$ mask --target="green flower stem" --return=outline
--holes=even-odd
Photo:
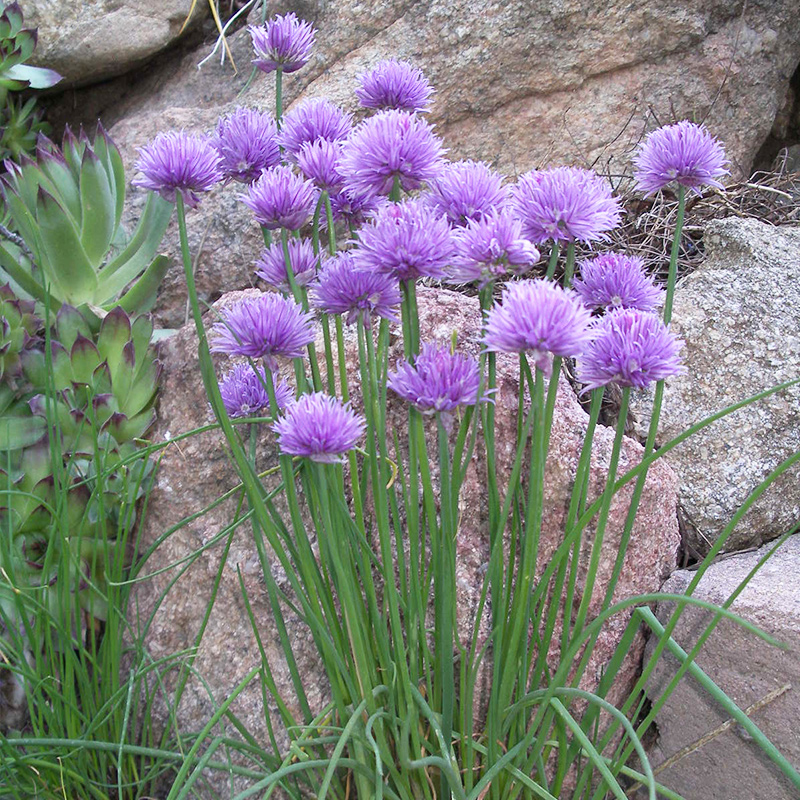
[[[285,229],[281,229],[281,239],[282,247],[286,269],[286,276],[290,287],[291,293],[296,303],[307,313],[309,309],[306,292],[298,286],[291,264],[290,254],[288,246],[288,231]],[[322,391],[323,386],[316,354],[315,342],[311,341],[307,346],[312,377],[314,391]]]
[[[280,131],[282,123],[283,103],[283,94],[282,90],[283,76],[283,68],[279,66],[275,72],[275,80],[276,84],[275,89],[276,113],[276,122],[278,130]]]
[[[335,396],[336,392],[335,373],[329,315],[321,314],[321,320],[325,353],[326,379],[329,395]],[[313,250],[317,259],[317,271],[321,265],[320,255],[319,222],[322,209],[330,204],[328,192],[323,190],[316,205],[312,222],[312,242]]]
[[[435,646],[436,669],[439,688],[435,695],[441,695],[441,714],[440,721],[442,736],[449,753],[453,723],[455,702],[454,695],[455,685],[454,662],[454,616],[456,604],[455,581],[455,553],[454,540],[456,532],[456,522],[452,505],[452,490],[450,484],[450,457],[448,437],[440,416],[436,415],[439,449],[440,487],[440,518],[438,546],[432,549],[435,566],[434,584],[436,641]],[[446,779],[443,775],[440,787],[440,797],[449,798],[449,787]]]
[[[368,643],[367,625],[364,616],[363,602],[359,590],[360,585],[353,561],[351,549],[342,543],[333,522],[330,504],[331,490],[327,473],[328,465],[313,464],[314,479],[311,483],[319,503],[322,525],[317,534],[324,536],[324,547],[331,562],[331,572],[341,605],[357,682],[357,695],[351,698],[351,702],[366,700],[369,712],[374,713],[377,709],[374,703],[373,689],[379,684],[375,672],[376,661],[373,649]]]
[[[546,273],[546,277],[552,280],[555,274],[555,270],[557,265],[560,247],[558,240],[553,240],[548,266]]]
[[[400,176],[395,174],[393,181],[392,189],[390,191],[389,198],[390,202],[399,203],[401,198],[401,191]]]
[[[529,607],[530,591],[535,578],[536,559],[541,529],[543,492],[544,487],[545,435],[544,411],[545,407],[543,372],[537,367],[531,401],[531,412],[534,417],[531,451],[528,496],[524,531],[521,547],[519,567],[509,619],[510,629],[502,646],[504,666],[500,678],[499,701],[501,709],[510,705],[514,686],[518,682],[528,644],[526,635],[522,635],[528,630],[529,620],[527,614]],[[525,355],[520,353],[520,363],[527,365]],[[524,682],[518,688],[523,692],[527,688]],[[509,493],[513,491],[513,485],[509,484]]]
[[[335,227],[330,196],[328,192],[323,192],[324,202],[327,223],[329,254],[332,256],[336,255],[337,247]]]
[[[564,288],[570,288],[574,273],[575,261],[575,243],[572,239],[568,244],[563,282]]]
[[[580,605],[576,617],[574,628],[575,635],[581,635],[592,597],[599,563],[604,535],[611,503],[614,493],[614,488],[628,410],[630,395],[630,387],[623,387],[617,426],[610,459],[606,484],[603,495],[588,569]]]
[[[683,185],[679,185],[678,192],[678,204],[676,226],[670,253],[670,261],[666,296],[664,305],[663,318],[665,324],[669,324],[671,320],[675,289],[677,278],[677,265],[685,213],[686,198],[685,196],[686,190]]]
[[[345,402],[349,402],[349,387],[347,373],[346,351],[345,347],[343,325],[341,315],[336,315],[334,321],[336,337],[339,378],[340,383],[342,400]]]
[[[269,248],[272,244],[272,231],[265,226],[261,226],[262,233],[262,237],[266,248]]]
[[[400,701],[403,708],[412,701],[407,696],[407,688],[410,684],[398,593],[394,578],[394,564],[386,489],[387,477],[385,466],[387,462],[385,404],[381,404],[378,382],[376,357],[371,332],[366,326],[363,319],[358,319],[359,351],[366,350],[366,383],[363,383],[366,409],[367,399],[370,406],[368,413],[369,431],[368,449],[372,452],[370,467],[372,472],[373,496],[376,510],[379,544],[384,573],[384,597],[388,604],[393,643],[395,650],[395,662],[400,674]]]
[[[587,428],[578,464],[567,516],[567,523],[565,529],[565,539],[575,538],[569,565],[569,578],[566,584],[566,592],[563,606],[566,610],[572,607],[577,581],[577,574],[582,538],[582,529],[575,525],[584,510],[588,488],[593,440],[602,405],[605,389],[601,387],[592,391],[592,397]],[[568,559],[561,560],[553,594],[555,598],[560,598],[564,580],[563,569],[566,569]],[[562,654],[566,651],[570,636],[570,615],[565,614],[561,637],[561,650]],[[611,586],[615,583],[612,579]]]

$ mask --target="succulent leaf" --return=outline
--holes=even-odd
[[[80,203],[82,210],[80,237],[81,244],[88,259],[94,265],[100,264],[108,251],[116,229],[115,218],[115,199],[108,177],[100,158],[88,147],[84,152],[80,177]]]

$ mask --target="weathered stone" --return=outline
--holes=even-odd
[[[659,439],[664,443],[702,419],[734,403],[783,382],[800,377],[800,341],[795,310],[800,302],[800,231],[790,228],[776,228],[755,220],[730,218],[709,224],[705,237],[708,256],[699,269],[680,283],[675,294],[674,329],[686,342],[684,374],[667,381]],[[706,553],[750,494],[774,468],[800,448],[800,387],[796,386],[733,413],[688,439],[665,457],[681,478],[680,504],[688,545],[699,553]],[[799,470],[792,468],[758,499],[723,546],[726,551],[757,546],[784,533],[800,519]],[[634,411],[641,415],[642,432],[648,421],[646,400],[634,401]]]
[[[800,535],[791,536],[756,574],[729,608],[785,645],[785,649],[772,647],[731,620],[723,619],[705,643],[695,662],[742,710],[770,698],[774,698],[753,711],[750,717],[795,768],[800,768],[800,739],[797,735],[797,722],[800,717],[800,595],[797,591],[797,575],[800,568]],[[696,748],[659,774],[656,779],[688,800],[751,800],[764,797],[773,800],[793,800],[799,793],[737,724]],[[708,735],[730,718],[692,678],[685,677],[657,715],[658,742],[649,754],[654,767]],[[712,564],[693,593],[694,597],[721,606],[772,546],[765,546],[755,552],[736,554]],[[673,636],[684,651],[689,651],[714,617],[712,612],[686,606]],[[670,655],[661,660],[648,686],[648,694],[655,701],[676,671],[677,661]],[[684,594],[695,573],[682,570],[675,572],[663,587],[664,592]],[[657,615],[665,625],[675,604],[659,603]]]
[[[171,44],[180,36],[192,6],[192,0],[88,0],[72,4],[51,0],[26,0],[23,5],[26,26],[38,27],[38,45],[31,63],[56,69],[63,76],[67,85],[79,86],[120,75],[140,65]],[[207,3],[198,2],[191,19],[185,29],[191,29],[208,11]]]
[[[294,706],[295,694],[283,659],[249,527],[243,525],[234,533],[227,564],[220,567],[222,541],[202,553],[171,589],[155,615],[145,642],[155,658],[190,647],[199,628],[218,570],[223,569],[219,592],[194,664],[208,689],[190,679],[177,715],[184,729],[198,729],[212,712],[207,690],[222,699],[260,660],[235,573],[239,568],[278,687]],[[216,433],[203,433],[167,448],[160,465],[156,490],[151,495],[143,531],[144,548],[187,515],[197,512],[235,484],[235,477]],[[674,476],[667,466],[656,463],[647,482],[615,599],[655,591],[673,568],[678,544]],[[562,378],[553,424],[544,501],[545,513],[540,549],[540,566],[546,564],[561,539],[571,485],[588,417]],[[469,466],[460,503],[460,525],[457,537],[458,631],[464,641],[474,628],[478,595],[488,559],[484,465],[476,456]],[[165,370],[158,425],[153,438],[174,436],[210,421],[196,360],[197,339],[192,326],[187,326],[165,343],[161,355]],[[475,300],[453,292],[419,288],[419,319],[423,339],[449,340],[454,329],[459,333],[459,347],[475,354],[479,348],[480,317]],[[237,502],[233,499],[173,532],[152,554],[144,570],[149,574],[196,553],[232,520]],[[516,434],[517,360],[509,355],[498,358],[497,429],[497,457],[502,476],[508,475]],[[615,560],[632,487],[630,483],[613,501],[590,617],[597,612]],[[309,683],[311,704],[319,707],[327,691],[309,633],[297,620],[288,620],[289,632],[301,670]],[[605,627],[587,671],[585,685],[594,687],[628,620],[619,614]],[[266,741],[260,688],[251,685],[235,702],[233,710],[259,741]],[[598,497],[604,482],[614,431],[601,427],[595,435],[589,496]],[[137,617],[146,620],[174,574],[168,571],[137,587]],[[621,671],[616,695],[623,694],[635,675],[643,644],[636,642]],[[259,436],[261,470],[276,463],[272,433],[263,430]],[[641,447],[632,440],[625,440],[619,471],[631,468],[641,456]],[[390,400],[388,415],[400,425],[406,411],[400,401]],[[392,362],[401,355],[400,337],[393,337],[390,354]],[[242,298],[242,292],[223,296],[216,308]],[[351,389],[358,404],[358,378],[351,368]],[[584,575],[588,560],[588,547],[582,552],[579,573]],[[280,586],[287,588],[286,578],[276,574]],[[356,358],[351,348],[347,359],[352,366]]]
[[[562,163],[577,164],[621,174],[645,130],[677,118],[703,119],[724,142],[736,176],[748,175],[754,157],[770,131],[800,56],[800,32],[794,22],[796,4],[791,0],[768,3],[733,4],[725,0],[671,3],[539,2],[459,2],[386,0],[369,4],[349,0],[341,3],[309,2],[271,7],[269,13],[294,10],[319,30],[313,58],[304,69],[284,79],[285,106],[308,97],[327,97],[356,113],[355,77],[384,57],[407,58],[422,67],[438,91],[430,117],[449,150],[448,157],[484,159],[512,177],[531,168]],[[216,117],[239,103],[274,109],[273,78],[259,73],[242,99],[236,98],[249,73],[252,54],[248,32],[242,29],[228,39],[239,74],[215,57],[198,70],[197,63],[208,54],[209,46],[169,60],[142,75],[138,85],[123,84],[114,93],[102,87],[103,101],[69,95],[69,119],[75,120],[76,107],[85,107],[88,123],[102,115],[131,165],[137,148],[159,131],[179,124],[191,130],[208,130]],[[199,267],[201,280],[211,284],[216,264],[224,263],[228,272],[220,291],[248,287],[258,251],[255,237],[244,242],[239,232],[253,226],[248,211],[231,203],[222,214],[199,212],[213,221]],[[184,317],[184,305],[175,280],[166,282],[157,311],[162,325],[175,328]],[[177,230],[173,227],[167,237],[166,252],[178,258]]]

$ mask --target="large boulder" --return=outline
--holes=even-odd
[[[742,709],[747,709],[752,720],[796,769],[800,767],[800,740],[796,732],[800,715],[800,604],[796,577],[800,568],[800,535],[793,535],[775,552],[730,606],[730,610],[776,638],[784,647],[772,647],[731,620],[723,619],[705,643],[695,663]],[[663,765],[658,780],[688,800],[753,800],[757,798],[792,800],[799,793],[738,724],[730,724],[730,716],[690,677],[685,677],[657,715],[658,740],[650,755],[654,768]],[[724,604],[771,548],[769,544],[756,551],[734,555],[712,564],[692,594],[697,598],[718,605]],[[673,637],[687,653],[714,617],[713,612],[686,606]],[[678,662],[669,655],[661,660],[646,689],[652,701],[658,698],[676,671]],[[695,574],[687,569],[675,572],[663,587],[664,593],[683,594]],[[675,605],[671,603],[659,603],[657,615],[665,625]],[[678,754],[682,757],[664,763]]]
[[[352,1],[332,3],[311,1],[270,7],[270,13],[291,10],[314,23],[319,32],[313,58],[304,69],[284,79],[285,106],[307,97],[327,97],[358,113],[353,89],[357,75],[385,57],[409,59],[424,69],[437,91],[430,117],[449,149],[448,157],[484,159],[511,176],[535,167],[565,163],[591,167],[619,176],[645,130],[678,118],[702,119],[725,144],[736,176],[746,175],[790,89],[790,80],[800,58],[800,31],[795,24],[796,2],[747,3],[743,10],[727,0],[667,3],[589,2],[522,2],[486,3],[390,0],[368,4]],[[274,108],[274,78],[258,74],[245,95],[237,97],[250,72],[251,48],[248,32],[241,29],[228,39],[239,74],[215,57],[198,69],[198,62],[209,53],[208,45],[165,61],[137,76],[137,83],[103,87],[101,101],[89,96],[68,97],[67,118],[75,120],[76,106],[92,121],[99,114],[109,123],[130,167],[138,148],[160,130],[176,126],[199,131],[211,129],[217,116],[239,103]],[[206,296],[251,285],[252,267],[259,253],[257,236],[243,241],[239,232],[249,224],[248,210],[227,205],[222,214],[208,207],[201,210],[199,229],[209,231],[197,265],[199,290]],[[162,325],[175,328],[183,319],[184,307],[177,279],[166,283],[157,309]],[[178,256],[177,229],[168,233],[166,252]],[[223,285],[218,279],[223,262],[227,277]]]
[[[199,729],[213,712],[214,701],[225,697],[261,659],[238,583],[237,568],[241,574],[277,686],[290,700],[295,697],[266,593],[250,528],[246,524],[234,531],[226,564],[220,565],[226,535],[205,550],[215,536],[233,521],[237,505],[236,496],[173,531],[183,518],[204,508],[237,483],[218,434],[206,432],[181,441],[165,450],[142,532],[142,547],[148,547],[167,531],[172,531],[151,554],[144,571],[157,574],[137,588],[132,619],[147,620],[177,571],[158,571],[197,556],[168,592],[154,616],[145,643],[155,659],[190,648],[200,627],[219,571],[223,577],[193,666],[204,682],[191,678],[176,713],[183,731]],[[674,567],[678,544],[675,477],[670,469],[659,462],[651,467],[615,599],[656,591]],[[569,496],[588,417],[562,377],[553,423],[544,502],[545,513],[540,546],[540,571],[561,541]],[[485,467],[477,455],[470,464],[462,493],[457,539],[458,631],[464,642],[474,629],[479,592],[488,560]],[[155,439],[174,436],[210,421],[197,364],[197,338],[192,326],[187,326],[166,342],[162,350],[164,377]],[[475,299],[447,291],[419,288],[420,329],[423,339],[448,340],[458,330],[460,347],[475,354],[479,350],[480,317]],[[516,433],[518,360],[505,356],[498,359],[497,458],[502,475],[509,473]],[[614,564],[632,489],[631,483],[613,501],[590,616],[597,613]],[[302,623],[289,617],[289,633],[300,668],[310,688],[310,702],[319,708],[327,691],[310,634]],[[604,629],[586,673],[585,688],[595,687],[626,626],[626,615],[616,615]],[[231,709],[258,740],[267,742],[261,691],[254,683],[240,695]],[[605,481],[614,431],[601,426],[595,435],[589,494],[597,498]],[[638,640],[626,657],[614,695],[623,696],[635,678],[644,642]],[[259,439],[259,469],[266,469],[277,463],[273,434],[262,429]],[[641,457],[641,446],[626,438],[619,471],[630,469]],[[390,399],[389,420],[402,420],[407,412],[401,403]],[[392,337],[391,363],[402,353],[399,337]],[[240,292],[221,298],[217,309],[243,297]],[[356,404],[359,386],[355,370],[349,370]],[[589,546],[581,554],[579,575],[585,574]],[[485,705],[485,679],[475,702]],[[288,591],[287,579],[276,569],[278,584]],[[351,348],[347,358],[352,367],[356,357]]]
[[[38,45],[31,63],[52,68],[62,74],[68,86],[81,86],[123,74],[139,66],[176,41],[182,32],[193,27],[208,11],[207,2],[197,2],[191,18],[192,0],[84,0],[72,3],[52,2],[45,0],[24,0],[23,7],[26,26],[38,27],[39,34]]]
[[[800,378],[800,342],[796,310],[800,305],[800,229],[776,228],[753,219],[728,219],[711,222],[705,234],[707,257],[700,267],[678,285],[675,297],[674,329],[686,342],[684,373],[667,381],[659,440],[665,442],[700,420],[736,402],[786,381]],[[665,457],[681,478],[680,511],[687,543],[695,554],[705,554],[747,498],[777,465],[800,449],[800,386],[795,386],[723,418],[687,440]],[[799,469],[789,469],[755,502],[724,545],[724,550],[741,550],[777,537],[800,521]],[[647,421],[647,402],[642,400],[633,410],[641,416],[641,433]]]

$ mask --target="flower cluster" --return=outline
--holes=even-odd
[[[488,313],[483,341],[488,351],[531,353],[535,366],[548,375],[551,371],[551,356],[574,357],[580,355],[592,337],[590,327],[591,315],[576,293],[548,280],[538,279],[506,284],[504,288],[501,304],[496,304]]]
[[[571,167],[558,167],[553,169],[539,171],[534,170],[521,176],[512,190],[512,200],[514,211],[521,220],[523,235],[538,244],[549,240],[571,242],[576,241],[587,242],[607,240],[607,232],[619,224],[621,216],[621,207],[618,199],[613,197],[608,182],[595,173],[581,168]]]
[[[295,174],[289,166],[280,165],[263,172],[259,178],[250,186],[247,194],[239,196],[241,200],[253,210],[256,221],[264,228],[274,230],[282,227],[291,230],[298,230],[311,219],[316,205],[317,191],[312,183]]]
[[[387,387],[425,414],[453,412],[457,407],[474,405],[479,401],[480,373],[478,363],[474,358],[457,353],[452,353],[448,345],[437,345],[429,342],[424,344],[413,365],[404,360],[400,362],[394,372],[389,373]]]
[[[237,108],[231,113],[221,118],[218,123],[216,134],[213,141],[221,157],[221,168],[225,178],[247,183],[252,183],[263,171],[280,163],[280,151],[277,139],[277,124],[270,114],[247,108]]]
[[[397,322],[396,309],[402,300],[397,279],[389,275],[373,270],[359,269],[357,265],[352,251],[346,251],[327,261],[318,276],[318,280],[310,287],[310,299],[313,306],[326,314],[339,315],[346,315],[346,322],[351,325],[360,317],[366,321],[372,314]]]
[[[389,59],[379,63],[371,70],[360,76],[360,83],[355,92],[362,106],[371,109],[393,109],[412,112],[425,112],[429,110],[433,89],[422,72],[408,62]]]
[[[275,242],[263,251],[256,265],[256,275],[261,278],[269,285],[287,294],[292,291],[288,280],[286,261],[282,243]],[[318,258],[314,251],[312,243],[307,239],[299,240],[291,238],[287,244],[290,265],[295,282],[299,286],[306,286],[315,278]]]
[[[266,384],[267,378],[263,366],[254,370],[249,364],[241,362],[234,365],[223,377],[219,384],[220,392],[227,414],[233,418],[255,415],[263,409],[269,407],[272,414],[276,414],[276,410],[271,408]],[[285,381],[280,381],[275,387],[276,402],[279,410],[284,410],[294,399],[294,391]]]
[[[386,273],[401,281],[415,280],[421,277],[444,278],[453,250],[451,231],[446,219],[425,206],[418,200],[409,200],[403,203],[386,205],[375,212],[370,223],[362,228],[355,255],[359,268]]]
[[[263,358],[267,367],[273,371],[277,366],[276,357],[294,358],[301,356],[305,346],[314,340],[313,315],[304,313],[294,301],[274,293],[265,293],[256,298],[243,300],[225,312],[221,321],[215,324],[211,331],[211,351],[254,358]]]
[[[466,160],[446,164],[430,183],[428,190],[423,196],[424,202],[439,213],[446,215],[452,226],[462,226],[506,206],[509,198],[509,191],[503,184],[503,177],[483,162],[476,162]]]
[[[291,12],[285,15],[277,15],[262,26],[250,26],[249,30],[254,50],[257,57],[252,63],[262,71],[268,73],[280,69],[286,73],[292,73],[300,69],[308,62],[315,39],[315,31],[310,24],[297,18],[295,14]]]
[[[662,127],[648,134],[638,150],[634,160],[637,188],[647,194],[653,194],[665,188],[673,181],[698,193],[702,186],[722,187],[720,179],[730,173],[726,168],[728,163],[721,143],[712,136],[705,127],[684,120],[672,125]]]
[[[683,344],[656,315],[635,309],[618,309],[610,312],[594,324],[592,339],[579,360],[578,380],[586,385],[584,392],[612,383],[624,387],[644,388],[652,382],[661,380],[681,372],[679,352]]]
[[[277,433],[280,452],[286,455],[305,457],[320,463],[340,463],[344,453],[352,449],[365,431],[365,420],[340,400],[322,392],[301,395],[288,409],[286,416],[273,423],[273,430]]]
[[[184,131],[169,131],[158,134],[150,144],[139,149],[139,158],[135,165],[144,177],[133,181],[133,185],[157,192],[170,202],[176,202],[176,194],[180,194],[187,205],[195,208],[199,203],[199,194],[208,191],[222,179],[221,163],[222,158],[209,138],[188,133]]]
[[[607,252],[580,263],[580,277],[574,281],[573,286],[587,306],[593,309],[608,308],[637,308],[644,311],[653,311],[664,303],[664,290],[654,284],[653,279],[645,273],[642,260],[637,257],[614,252]]]
[[[285,115],[278,139],[280,146],[284,149],[286,158],[291,161],[296,161],[298,153],[304,144],[321,139],[330,142],[344,141],[352,131],[352,117],[327,99],[311,99],[302,102]]]
[[[479,219],[470,219],[466,227],[458,228],[453,232],[454,254],[449,272],[449,279],[456,283],[478,282],[479,289],[506,273],[523,274],[539,261],[540,254],[534,245],[521,235],[521,222],[502,212],[494,212]]]
[[[423,119],[411,113],[393,110],[382,111],[360,123],[343,145],[339,166],[340,172],[346,176],[345,189],[353,194],[373,196],[377,194],[389,195],[397,179],[402,190],[408,192],[416,189],[437,175],[442,165],[443,148],[432,127]]]

